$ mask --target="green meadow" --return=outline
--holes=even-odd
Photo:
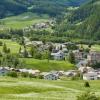
[[[94,44],[96,45],[92,45],[91,48],[91,50],[98,51],[100,51],[100,45]],[[88,48],[88,45],[84,45],[86,44],[82,45],[84,48]],[[79,46],[81,46],[80,44]]]
[[[3,41],[1,42],[6,44],[9,49],[10,47],[11,53],[18,53],[20,46],[19,44],[11,40],[4,39],[0,39],[0,41]],[[0,51],[2,51],[3,46],[0,46]]]
[[[0,25],[2,29],[3,28],[6,29],[7,28],[20,29],[24,28],[25,27],[29,26],[33,24],[41,22],[45,22],[49,20],[49,16],[45,15],[40,15],[40,16],[36,14],[30,13],[32,12],[28,12],[17,16],[7,17],[3,19],[0,20],[0,22],[4,23]]]
[[[27,79],[21,78],[14,78],[4,77],[0,77],[0,100],[76,100],[76,97],[80,94],[86,91],[90,91],[95,92],[97,96],[100,96],[100,82],[98,81],[90,81],[90,86],[92,87],[88,88],[85,88],[84,85],[84,81],[77,81],[79,80],[75,81],[67,80],[49,81],[45,80],[33,79],[25,78]]]
[[[66,70],[75,69],[75,66],[69,62],[67,61],[58,61],[50,60],[48,63],[48,60],[41,60],[30,58],[23,58],[20,60],[24,60],[25,64],[25,68],[39,69],[41,71],[45,71],[58,70]]]

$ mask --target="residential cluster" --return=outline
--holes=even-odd
[[[43,79],[51,80],[55,80],[60,79],[60,77],[64,76],[65,77],[73,77],[78,76],[79,73],[81,75],[83,80],[95,80],[100,79],[100,69],[94,68],[90,66],[97,64],[98,63],[100,63],[100,52],[96,51],[94,51],[90,49],[87,51],[83,49],[85,48],[80,47],[74,43],[70,42],[64,43],[53,43],[51,42],[43,43],[43,41],[29,41],[26,37],[25,39],[25,46],[35,46],[39,47],[36,49],[40,52],[43,52],[48,50],[48,47],[50,50],[50,46],[52,46],[50,52],[50,56],[52,60],[64,60],[68,59],[70,52],[72,52],[74,56],[75,63],[74,64],[76,65],[76,69],[74,70],[62,71],[58,71],[42,72],[38,71],[40,70],[24,69],[15,69],[7,67],[0,67],[0,75],[4,75],[6,73],[10,71],[15,71],[22,72],[26,72],[33,75],[34,76],[38,76],[36,75],[42,76]],[[25,50],[21,50],[21,54],[23,54],[23,51]],[[27,57],[33,57],[28,53],[29,56]],[[72,49],[73,48],[75,49]]]
[[[48,21],[36,23],[27,27],[26,26],[23,30],[24,32],[28,32],[32,30],[41,30],[46,29],[50,27],[53,27],[54,26],[56,22],[54,20],[50,20]]]

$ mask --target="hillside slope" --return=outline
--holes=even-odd
[[[80,6],[80,9],[75,12],[72,17],[74,20],[74,22],[80,22],[82,23],[78,25],[76,29],[76,31],[80,36],[81,34],[81,37],[94,39],[95,40],[100,40],[100,0],[94,0],[96,1],[91,0],[90,2],[85,5],[84,4],[81,8]]]
[[[25,7],[25,5],[20,4],[16,2],[13,0],[0,0],[0,18],[2,18],[6,16],[19,14],[23,12],[27,11],[27,7]]]
[[[50,16],[54,16],[60,14],[61,14],[62,11],[63,13],[67,5],[68,6],[78,6],[85,1],[87,0],[2,0],[4,1],[0,0],[0,18],[2,18],[6,16],[12,15],[16,15],[27,11],[30,11],[34,13],[43,14],[49,14]]]
[[[67,35],[68,37],[72,37],[74,38],[92,40],[90,39],[95,40],[100,40],[100,0],[89,0],[88,2],[82,5],[77,9],[71,10],[70,9],[69,14],[65,15],[62,19],[62,20],[58,26],[57,31],[59,31],[59,33],[63,33]]]

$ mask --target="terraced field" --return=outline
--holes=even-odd
[[[88,90],[86,87],[85,89],[84,86],[84,82],[82,81],[67,81],[69,80],[63,81],[60,80],[56,81],[39,80],[37,79],[30,79],[26,78],[26,79],[19,78],[15,79],[7,77],[0,77],[0,100],[76,100],[76,96],[82,93],[83,92]],[[96,92],[96,93],[99,97],[100,93],[100,86],[99,81],[91,81],[90,83],[91,87],[92,88],[88,89],[92,91],[92,92]]]

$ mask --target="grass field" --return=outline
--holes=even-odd
[[[12,79],[14,78],[12,78],[0,77],[0,100],[76,100],[76,97],[83,92],[89,90],[96,93],[96,95],[100,96],[100,81],[90,81],[90,83],[91,87],[89,88],[85,88],[84,86],[84,82],[82,81],[72,81],[68,80],[64,81],[60,80],[56,81],[38,80],[39,79],[31,79],[25,78],[27,79],[17,78]]]
[[[39,60],[31,58],[23,58],[23,61],[24,59],[26,66],[25,64],[25,68],[39,69],[41,71],[45,71],[58,70],[65,70],[74,69],[75,67],[75,66],[67,61],[58,61],[50,60],[48,63],[48,60]],[[21,58],[21,60],[22,60],[22,59]]]
[[[29,26],[35,23],[44,22],[49,20],[49,17],[46,15],[41,15],[41,16],[34,14],[30,12],[29,12],[16,16],[8,17],[4,19],[0,20],[2,23],[3,21],[3,25],[1,25],[0,29],[1,29],[4,28],[2,29],[8,28],[19,29],[23,28],[27,26]]]
[[[6,44],[9,49],[10,47],[11,53],[18,53],[20,46],[19,44],[11,40],[4,39],[0,39],[0,41],[1,41]],[[3,46],[0,46],[0,51],[2,51]]]
[[[91,50],[100,51],[100,45],[92,45],[91,48]],[[88,48],[88,45],[81,45],[85,48]],[[80,46],[80,45],[79,44],[79,46]]]
[[[92,48],[93,50],[100,51],[100,45],[93,45]]]

